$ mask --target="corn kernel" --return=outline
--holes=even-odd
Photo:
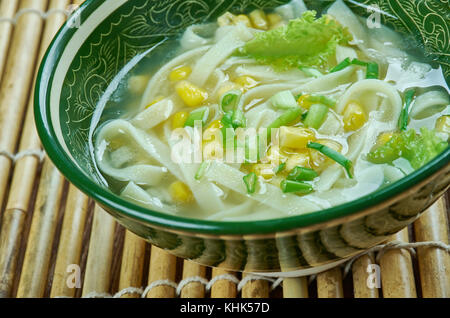
[[[235,17],[232,13],[228,12],[226,12],[226,13],[219,17],[217,21],[220,27],[230,25],[232,25],[234,21]]]
[[[180,81],[176,86],[176,91],[183,101],[187,105],[191,107],[196,107],[202,104],[208,97],[208,95],[206,91],[187,81]]]
[[[360,104],[356,102],[350,102],[345,108],[343,114],[344,130],[347,131],[353,131],[357,130],[362,127],[365,123],[367,119],[364,111]]]
[[[299,166],[307,168],[311,168],[311,159],[310,150],[306,149],[294,154],[290,155],[286,162],[286,166],[285,171],[290,171],[296,167],[297,166]]]
[[[262,177],[267,180],[272,178],[274,175],[274,168],[272,165],[268,164],[255,164],[252,169],[255,174]]]
[[[185,79],[190,75],[192,71],[191,67],[187,66],[182,66],[175,69],[170,73],[169,77],[170,81],[175,82],[180,81]]]
[[[376,147],[381,146],[387,143],[393,136],[393,132],[383,132],[377,137],[376,146]]]
[[[312,130],[300,127],[292,127],[282,126],[279,131],[280,135],[279,135],[281,147],[286,148],[299,149],[303,149],[307,147],[308,143],[315,140],[315,135]]]
[[[172,123],[172,129],[183,128],[186,121],[189,115],[189,113],[187,112],[178,112],[173,116]]]
[[[239,86],[242,87],[244,92],[245,92],[252,88],[257,86],[260,83],[250,76],[241,76],[237,78],[236,78],[234,82]]]
[[[258,29],[263,30],[268,30],[269,28],[269,26],[266,15],[263,10],[253,10],[249,15],[251,21],[253,26]]]
[[[303,95],[302,95],[298,98],[297,103],[304,109],[308,110],[313,104],[313,103],[309,101],[310,94],[305,94]]]
[[[210,124],[205,130],[203,134],[203,141],[207,141],[207,142],[215,140],[215,137],[218,132],[223,126],[222,122],[219,120],[214,120],[214,121],[210,123]]]
[[[279,14],[273,13],[269,13],[271,14],[267,14],[267,19],[270,25],[271,30],[272,29],[281,26],[283,23],[282,18]]]
[[[311,155],[312,163],[314,167],[320,169],[318,170],[322,170],[332,164],[334,161],[321,153],[322,152],[316,151],[318,150],[311,149],[310,151]],[[333,140],[327,139],[318,139],[317,142],[330,148],[338,152],[341,152],[343,148],[341,144]]]
[[[247,27],[252,27],[250,19],[245,15],[244,14],[240,14],[234,18],[234,23],[237,24],[241,23],[245,25]]]
[[[163,96],[159,96],[154,99],[156,100],[154,100],[145,107],[147,109],[154,105],[155,104],[161,101],[166,97]]]
[[[448,115],[444,115],[437,119],[435,126],[436,130],[440,132],[450,134],[450,116]]]
[[[179,181],[176,181],[169,186],[169,192],[173,200],[178,203],[188,203],[192,201],[193,201],[193,195],[191,191],[188,186],[187,186],[183,183]]]

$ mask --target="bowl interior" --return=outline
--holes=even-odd
[[[93,134],[92,123],[100,124],[100,111],[114,94],[124,77],[139,61],[168,55],[170,45],[185,28],[193,24],[214,20],[226,11],[239,12],[248,12],[256,8],[269,9],[290,2],[285,0],[224,1],[216,0],[172,1],[156,0],[113,1],[87,0],[76,16],[72,16],[58,34],[46,55],[39,74],[36,92],[36,119],[38,130],[48,155],[67,178],[79,188],[105,206],[143,221],[176,229],[217,234],[248,233],[262,233],[310,225],[356,212],[394,196],[440,169],[449,162],[450,152],[449,148],[424,167],[398,182],[371,195],[341,206],[311,214],[276,220],[236,223],[202,221],[170,216],[145,209],[123,200],[101,185],[101,178],[93,162],[93,149],[90,143]],[[424,48],[428,60],[441,66],[448,82],[450,73],[450,56],[441,52],[449,52],[449,24],[443,17],[448,13],[448,7],[440,1],[365,0],[361,1],[345,1],[359,15],[368,17],[376,11],[368,9],[367,5],[376,5],[382,11],[381,22],[410,37],[412,41]],[[320,11],[334,1],[305,1],[308,7]]]

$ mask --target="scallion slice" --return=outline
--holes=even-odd
[[[409,109],[416,91],[414,89],[410,89],[405,92],[405,105],[401,112],[398,125],[400,130],[402,131],[406,131],[407,129],[408,122],[409,116]]]
[[[283,193],[293,193],[304,194],[308,194],[314,191],[313,187],[311,184],[289,180],[283,180],[280,184],[281,190],[282,188]]]
[[[323,95],[310,95],[306,100],[312,103],[318,103],[323,104],[331,108],[332,108],[336,105],[336,101],[330,98]]]
[[[301,181],[311,181],[318,177],[318,173],[312,169],[299,166],[296,166],[289,174],[287,177],[287,180],[296,181],[300,182]]]
[[[232,110],[236,109],[236,108],[239,103],[240,99],[242,95],[242,91],[238,90],[233,90],[226,92],[221,98],[220,104],[222,109],[225,113]]]
[[[275,108],[278,109],[287,109],[297,107],[297,103],[295,98],[291,91],[287,90],[278,93],[273,96],[269,99],[270,104]]]
[[[328,113],[329,109],[328,107],[322,104],[313,104],[310,108],[306,117],[304,120],[304,124],[308,127],[314,128],[315,129],[319,129],[325,120],[326,117]]]
[[[184,125],[184,127],[194,127],[195,122],[197,121],[201,121],[203,126],[205,124],[208,118],[209,114],[209,108],[207,107],[200,107],[190,113]]]
[[[282,126],[286,126],[296,120],[304,111],[303,109],[299,107],[295,107],[286,111],[286,112],[272,122],[267,128],[267,135],[269,140],[271,136],[271,130],[274,129],[279,128]]]
[[[347,173],[348,177],[352,179],[353,177],[351,170],[352,170],[353,165],[352,161],[348,159],[344,156],[338,152],[324,145],[317,143],[313,142],[309,142],[307,147],[313,149],[314,149],[320,152],[331,159],[335,161],[339,164],[344,167]]]
[[[253,172],[252,172],[243,177],[243,179],[244,183],[247,189],[247,193],[249,194],[253,194],[256,190],[257,178],[256,174]]]
[[[286,167],[286,163],[281,163],[279,166],[274,169],[274,173],[277,174],[283,171]]]
[[[367,62],[366,79],[378,79],[379,75],[379,69],[378,64],[373,62],[369,62],[368,64]]]
[[[200,165],[199,170],[198,168],[197,172],[194,177],[196,181],[197,180],[201,180],[204,176],[211,163],[211,161],[203,161]]]
[[[237,109],[233,112],[232,119],[232,124],[233,128],[237,128],[242,127],[243,129],[246,125],[246,119],[243,111],[239,109]]]
[[[351,65],[351,61],[349,57],[347,57],[341,62],[333,68],[330,71],[330,73],[336,72],[346,68],[347,67]]]

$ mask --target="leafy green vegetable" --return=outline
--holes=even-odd
[[[316,19],[316,11],[306,11],[301,18],[290,21],[288,25],[265,32],[257,33],[254,39],[250,41],[243,47],[242,52],[253,57],[262,63],[273,65],[276,69],[283,70],[295,67],[309,67],[313,66],[327,68],[330,57],[334,56],[337,44],[346,45],[351,38],[350,33],[329,15],[324,15]]]
[[[402,157],[408,160],[413,168],[417,169],[421,167],[431,160],[440,153],[448,146],[447,142],[442,140],[436,135],[434,130],[430,130],[424,127],[420,129],[420,134],[417,134],[415,130],[411,129],[394,135],[392,137],[388,142],[369,153],[368,152],[367,158],[370,162],[379,164],[386,163],[391,163],[398,158]]]

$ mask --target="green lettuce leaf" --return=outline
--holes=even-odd
[[[411,129],[394,135],[387,143],[375,149],[367,155],[367,158],[370,162],[379,164],[386,163],[391,163],[398,158],[402,157],[408,160],[413,168],[417,169],[421,167],[431,160],[440,153],[445,150],[448,145],[446,141],[441,140],[435,133],[435,131],[424,128],[420,129],[420,134],[417,134],[415,130]]]
[[[328,68],[330,57],[334,56],[337,44],[345,45],[351,40],[351,36],[347,29],[341,26],[335,19],[328,15],[324,15],[316,19],[316,11],[305,11],[301,18],[290,21],[288,25],[268,31],[257,33],[254,39],[248,42],[241,51],[245,54],[250,56],[262,63],[272,65],[279,70],[284,70],[295,67],[310,67],[314,66],[324,69]]]

